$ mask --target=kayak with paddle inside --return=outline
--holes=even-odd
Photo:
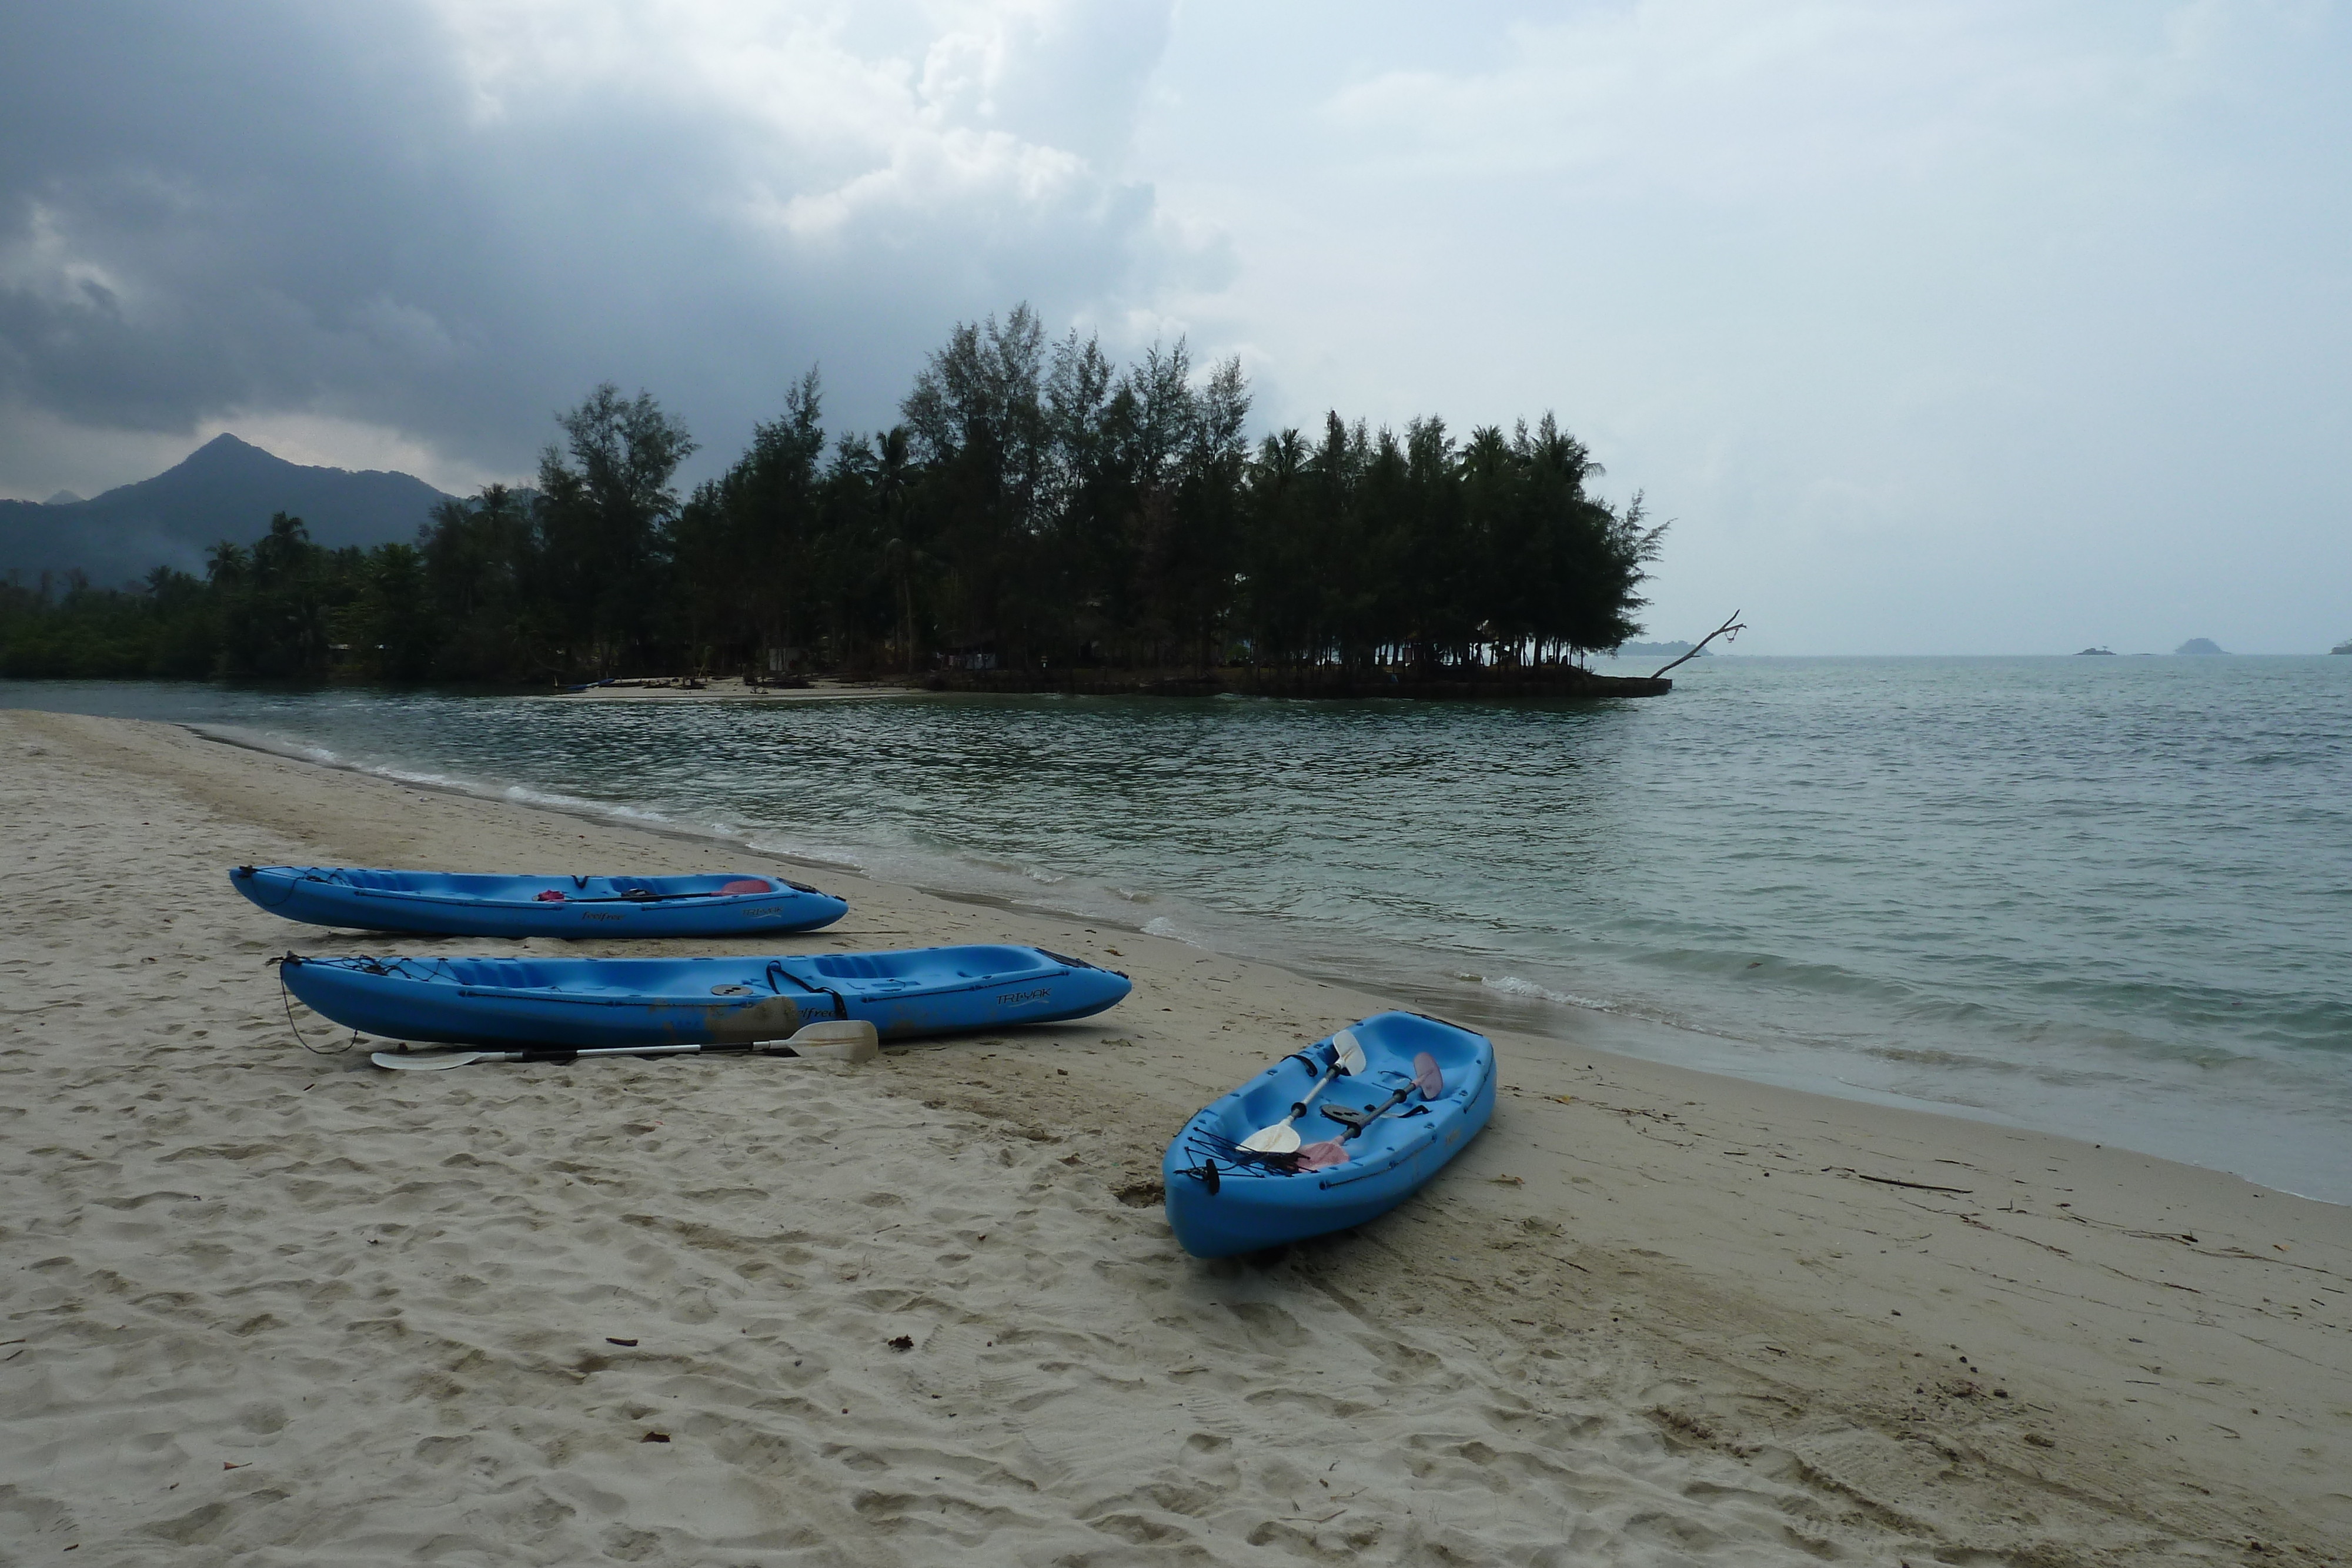
[[[1485,1127],[1493,1112],[1496,1090],[1495,1049],[1484,1035],[1423,1015],[1399,1011],[1370,1017],[1286,1058],[1197,1113],[1171,1144],[1162,1168],[1167,1218],[1181,1245],[1198,1257],[1230,1257],[1360,1225],[1391,1209],[1428,1182]]]
[[[805,931],[832,925],[848,911],[845,901],[782,877],[751,873],[655,876],[494,874],[339,867],[244,865],[230,872],[232,885],[257,906],[289,919],[327,926],[409,934],[493,937],[707,938]]]

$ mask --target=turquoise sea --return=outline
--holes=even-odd
[[[2352,658],[1706,659],[1684,666],[1668,697],[1594,705],[941,697],[814,703],[627,704],[543,697],[95,683],[0,683],[0,704],[157,718],[359,768],[730,838],[817,863],[1116,923],[1413,998],[1433,1009],[1776,1082],[2055,1131],[2218,1167],[2318,1198],[2352,1198]]]

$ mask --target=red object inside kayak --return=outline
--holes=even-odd
[[[737,895],[766,893],[774,891],[773,883],[767,880],[757,878],[747,878],[727,882],[719,891],[724,895]]]
[[[560,891],[551,889],[540,893],[537,896],[537,902],[565,902],[565,894]]]

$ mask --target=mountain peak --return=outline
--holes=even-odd
[[[213,469],[226,467],[248,469],[258,465],[279,465],[298,466],[229,433],[224,432],[191,453],[176,466],[181,468]]]
[[[331,549],[413,538],[443,495],[422,480],[402,473],[359,472],[293,463],[224,432],[160,475],[121,486],[55,513],[0,517],[0,571],[82,569],[100,581],[121,581],[142,576],[156,564],[201,572],[206,549],[216,540],[247,541],[266,531],[274,512],[304,517],[313,541]]]

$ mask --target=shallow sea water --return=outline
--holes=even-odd
[[[1709,659],[1684,666],[1668,697],[1594,705],[932,697],[821,703],[598,703],[551,697],[0,681],[0,703],[176,721],[343,765],[697,831],[904,882],[1072,913],[1355,981],[1458,1014],[1759,1079],[2060,1132],[2219,1167],[2316,1197],[2352,1199],[2352,658]]]

